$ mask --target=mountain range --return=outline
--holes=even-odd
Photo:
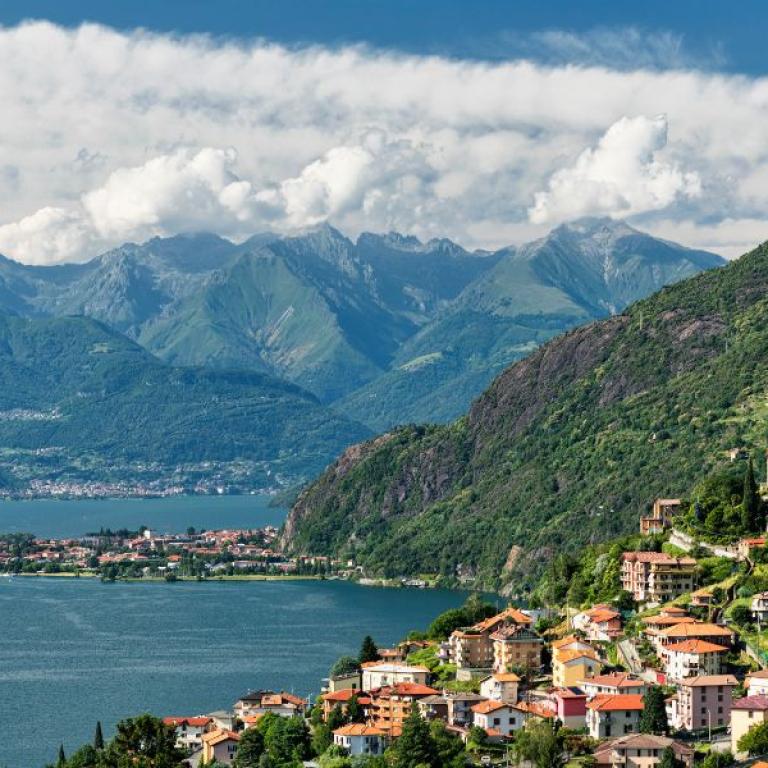
[[[170,366],[104,323],[83,317],[27,319],[0,312],[0,488],[27,487],[36,480],[48,483],[123,483],[161,489],[171,485],[189,487],[199,480],[210,486],[234,484],[248,490],[296,483],[325,468],[330,456],[371,433],[366,428],[332,411],[298,386],[252,371]]]
[[[255,372],[299,386],[346,417],[380,431],[398,423],[447,421],[458,416],[503,368],[567,328],[619,311],[629,302],[694,273],[722,263],[720,257],[658,240],[611,219],[587,219],[558,227],[545,238],[519,248],[470,252],[443,238],[423,243],[414,237],[363,233],[354,242],[328,225],[296,238],[261,233],[238,245],[211,234],[184,235],[123,246],[85,263],[47,267],[27,266],[0,257],[0,311],[32,319],[85,315],[120,333],[169,365]]]
[[[503,372],[461,418],[448,425],[398,428],[346,451],[298,500],[286,521],[282,543],[287,549],[352,557],[369,572],[387,576],[433,572],[454,583],[472,579],[478,585],[515,591],[531,590],[543,568],[557,553],[636,530],[638,519],[654,498],[681,496],[728,458],[730,449],[743,448],[760,458],[768,440],[765,417],[768,371],[768,243],[735,261],[665,288],[621,312],[563,333]]]

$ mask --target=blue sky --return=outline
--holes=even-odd
[[[200,33],[238,37],[262,36],[288,44],[319,43],[333,45],[359,42],[411,52],[494,59],[533,54],[542,59],[555,58],[550,51],[524,39],[532,33],[555,30],[581,35],[600,30],[635,27],[652,34],[666,34],[679,43],[683,59],[701,66],[755,75],[765,73],[764,34],[768,21],[768,4],[759,0],[741,0],[737,3],[714,0],[644,0],[640,3],[599,0],[516,0],[376,0],[289,0],[271,1],[217,0],[163,0],[159,2],[137,2],[129,0],[4,0],[0,6],[0,22],[11,25],[28,18],[50,19],[64,25],[76,25],[84,21],[95,21],[122,29],[142,27],[165,32]]]
[[[731,3],[695,0],[629,2],[365,1],[282,0],[278,2],[171,0],[156,3],[5,0],[0,4],[0,87],[4,114],[0,126],[0,253],[33,264],[84,260],[119,243],[204,229],[238,240],[265,229],[290,234],[328,221],[353,237],[363,230],[408,232],[422,238],[449,237],[468,247],[493,248],[529,241],[565,221],[584,216],[618,217],[656,235],[732,257],[768,238],[768,88],[763,38],[768,5],[753,0]]]

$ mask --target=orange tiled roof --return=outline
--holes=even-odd
[[[684,641],[667,647],[665,652],[670,653],[674,652],[679,653],[691,653],[698,654],[726,652],[728,649],[726,647],[698,639],[689,639]]]
[[[610,711],[643,710],[643,695],[639,694],[600,694],[593,698],[587,705],[588,708],[598,711]]]
[[[572,643],[580,642],[585,643],[585,641],[572,634],[564,637],[558,640],[552,642],[552,648],[557,649]]]
[[[517,624],[530,625],[532,621],[531,617],[514,607],[510,607],[498,614],[473,625],[473,629],[480,631],[484,631],[491,628],[496,624],[503,621],[511,621]]]
[[[588,680],[580,681],[584,684],[606,686],[610,686],[620,688],[644,686],[645,682],[641,679],[635,678],[629,673],[610,673],[608,674],[596,675]]]
[[[500,682],[519,682],[521,678],[514,673],[509,672],[505,673],[495,673],[490,676]]]
[[[509,707],[509,705],[503,702],[494,700],[486,700],[474,705],[471,707],[472,711],[478,714],[485,714]]]
[[[379,728],[361,723],[351,723],[338,728],[333,731],[334,735],[359,736],[371,736],[375,735],[382,736],[386,735],[385,731]]]
[[[334,702],[346,702],[354,697],[358,697],[359,702],[365,694],[359,690],[353,689],[344,689],[338,691],[322,694],[321,698],[325,701]]]
[[[208,745],[213,746],[227,740],[239,741],[240,737],[238,733],[226,730],[218,730],[202,735],[202,741]]]
[[[203,716],[201,717],[167,717],[163,718],[164,724],[171,725],[175,727],[186,723],[189,727],[203,727],[212,722],[212,718]]]
[[[669,638],[690,638],[715,636],[722,637],[733,637],[731,631],[725,627],[710,623],[687,623],[683,624],[678,624],[661,631],[662,635]]]
[[[371,692],[372,697],[379,696],[401,695],[402,696],[419,696],[434,695],[439,693],[439,691],[428,686],[416,683],[405,682],[389,686],[384,686]]]

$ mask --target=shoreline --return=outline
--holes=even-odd
[[[139,577],[117,578],[113,581],[104,579],[104,583],[139,583],[143,582],[172,584],[179,583],[195,583],[259,581],[349,581],[341,579],[330,579],[315,575],[295,575],[243,574],[241,575],[226,575],[211,577],[199,580],[192,577],[179,577],[174,580],[168,580],[163,577]],[[100,579],[101,575],[94,572],[60,572],[58,573],[26,573],[0,574],[0,579],[11,580],[18,578],[34,578],[75,579],[81,578],[90,579]]]

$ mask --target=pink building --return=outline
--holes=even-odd
[[[548,698],[554,705],[556,718],[562,722],[565,727],[576,729],[586,727],[587,695],[578,688],[554,688],[549,693]]]
[[[668,702],[669,723],[672,727],[681,730],[696,731],[730,724],[732,701],[732,692],[738,681],[733,675],[703,675],[680,680],[677,693]]]

